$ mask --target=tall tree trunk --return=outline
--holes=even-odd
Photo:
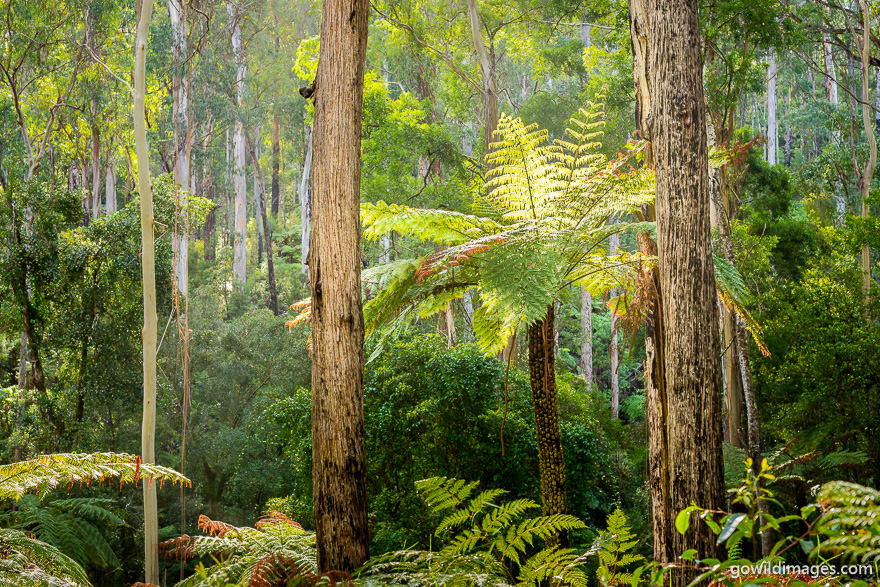
[[[91,219],[97,218],[100,214],[101,208],[101,191],[102,185],[101,176],[100,153],[100,131],[96,122],[93,122],[91,133],[91,143],[92,149],[91,158],[92,176],[91,187],[90,208],[89,213]],[[93,100],[91,112],[94,118],[96,115],[96,108]]]
[[[862,37],[861,68],[862,92],[861,98],[864,130],[869,146],[869,158],[859,180],[861,196],[861,215],[867,221],[870,215],[870,207],[868,202],[871,184],[878,157],[877,148],[877,143],[871,116],[869,81],[870,71],[870,5],[868,0],[859,0],[859,5],[862,11],[863,28]],[[870,302],[871,280],[871,258],[869,244],[865,241],[861,247],[862,293],[866,309]]]
[[[117,212],[116,176],[116,169],[115,164],[111,161],[107,168],[105,180],[105,191],[106,213],[111,214]]]
[[[133,111],[135,144],[138,163],[138,190],[140,197],[140,208],[142,239],[142,267],[144,314],[143,343],[143,414],[141,448],[141,460],[145,463],[155,463],[156,372],[157,328],[152,194],[145,117],[145,77],[146,49],[154,0],[141,0],[141,10],[138,23],[135,50]],[[156,484],[143,482],[144,507],[145,583],[159,584],[158,548],[158,520]]]
[[[823,41],[823,54],[826,73],[826,80],[824,84],[826,91],[826,97],[833,106],[837,107],[839,103],[838,87],[830,40],[829,36],[826,34]]]
[[[676,514],[693,502],[708,508],[721,508],[724,498],[722,480],[719,339],[716,317],[716,288],[710,242],[708,162],[705,100],[703,94],[699,28],[696,4],[685,0],[633,0],[630,4],[640,127],[650,135],[656,178],[656,197],[659,311],[651,317],[650,366],[649,380],[660,380],[656,388],[649,384],[649,456],[651,460],[655,556],[660,562],[674,562],[683,551],[694,547],[702,557],[714,557],[718,551],[712,531],[703,524],[695,524],[682,536],[671,526]],[[672,585],[686,585],[692,577],[686,572],[672,574]]]
[[[262,257],[266,232],[266,226],[263,220],[262,207],[261,203],[264,201],[263,186],[260,178],[255,170],[253,174],[256,229],[258,245],[257,258],[257,263],[259,267],[262,262]],[[260,133],[258,121],[255,125],[255,142],[251,142],[248,136],[248,148],[252,157],[256,157],[257,162],[260,156]]]
[[[306,132],[308,136],[301,180],[299,188],[299,195],[301,210],[301,224],[302,228],[301,241],[301,255],[302,273],[308,274],[309,268],[310,227],[311,223],[311,172],[313,153],[313,130],[306,126]]]
[[[484,103],[484,138],[486,155],[492,151],[490,147],[494,139],[494,133],[497,127],[499,117],[497,88],[494,63],[482,39],[482,23],[478,12],[476,0],[467,0],[467,12],[470,26],[471,38],[480,68],[482,83],[482,96]]]
[[[767,160],[770,165],[776,165],[778,161],[778,132],[777,109],[777,67],[775,50],[771,49],[770,51],[767,75],[767,110],[768,122],[767,129],[768,153]]]
[[[579,365],[585,380],[590,387],[594,384],[593,361],[592,326],[592,297],[587,288],[581,288],[581,301],[580,324],[581,335],[580,350],[580,358]]]
[[[276,218],[279,212],[280,196],[280,156],[281,152],[280,147],[280,125],[279,118],[276,114],[273,119],[272,159],[273,157],[272,172],[271,199],[271,214]]]
[[[312,390],[313,490],[317,541],[317,561],[320,572],[332,570],[352,571],[368,559],[369,551],[363,398],[364,330],[361,295],[360,190],[362,105],[366,46],[370,6],[368,0],[325,0],[322,14],[319,57],[315,91],[314,158],[311,249],[309,255],[313,345]]]
[[[880,65],[876,69],[875,105],[875,130],[876,134],[880,135]]]
[[[234,205],[235,211],[233,237],[233,279],[236,290],[243,291],[246,282],[247,194],[247,185],[245,171],[246,162],[245,143],[243,133],[242,111],[245,89],[244,82],[246,74],[246,67],[242,51],[240,16],[234,3],[229,3],[227,7],[230,17],[233,21],[232,30],[232,43],[237,65],[236,94],[237,98],[237,110],[235,120],[233,143],[234,171]]]
[[[187,4],[182,0],[168,0],[168,8],[171,22],[173,67],[172,74],[172,95],[173,105],[172,109],[173,123],[174,161],[172,173],[175,186],[175,199],[178,209],[185,209],[188,201],[190,178],[189,144],[190,140],[190,125],[188,107],[188,74],[185,80],[181,69],[187,57]],[[174,252],[173,264],[176,274],[176,281],[178,289],[183,296],[187,296],[188,274],[188,240],[187,227],[176,226],[173,244]]]
[[[613,418],[619,418],[619,413],[620,390],[619,388],[619,338],[618,334],[619,326],[619,319],[614,310],[612,310],[611,321],[611,328],[609,344],[609,350],[611,373],[611,409]],[[619,234],[612,234],[609,240],[609,256],[613,256],[619,247]],[[615,295],[620,293],[615,289]]]
[[[258,210],[260,213],[262,222],[265,229],[265,243],[267,258],[267,275],[270,299],[269,306],[275,316],[279,315],[277,288],[274,267],[274,262],[272,244],[272,237],[268,222],[264,194],[263,189],[257,189],[257,198]],[[255,179],[255,184],[259,186],[263,186],[260,163],[256,148],[252,142],[248,139],[248,145],[254,167]]]
[[[792,137],[789,113],[790,109],[791,92],[791,87],[789,87],[788,91],[784,96],[784,106],[783,115],[785,120],[784,141],[784,163],[787,168],[791,168],[792,150]]]
[[[546,516],[567,513],[565,477],[565,463],[562,448],[558,409],[558,401],[555,374],[555,354],[554,335],[555,307],[551,303],[544,318],[528,326],[529,372],[536,426],[542,499],[542,513]],[[558,546],[566,547],[568,542],[567,535],[561,534],[555,541]]]

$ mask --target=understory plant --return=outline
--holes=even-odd
[[[439,541],[428,550],[404,550],[393,552],[373,560],[357,574],[364,584],[404,583],[410,585],[474,585],[495,586],[518,585],[587,586],[588,579],[582,565],[589,554],[578,556],[573,549],[557,547],[552,540],[561,532],[584,528],[584,524],[573,516],[565,514],[530,517],[530,513],[541,507],[530,499],[499,501],[506,492],[497,488],[477,492],[478,483],[443,477],[436,477],[417,482],[417,491],[435,514],[443,516],[434,534]]]
[[[838,481],[827,483],[818,489],[815,502],[803,507],[796,513],[773,516],[763,504],[781,505],[765,486],[775,478],[771,466],[765,458],[757,469],[750,458],[745,463],[746,474],[740,487],[732,491],[731,505],[738,511],[730,512],[706,509],[693,504],[680,512],[675,519],[676,530],[682,534],[687,532],[695,515],[717,535],[717,543],[726,546],[727,560],[700,558],[698,551],[690,549],[680,555],[682,562],[661,566],[653,563],[640,568],[634,575],[632,584],[637,585],[644,571],[653,570],[651,582],[658,585],[663,583],[663,576],[670,572],[688,572],[694,576],[690,585],[706,584],[733,587],[756,584],[767,584],[791,587],[816,584],[858,587],[870,585],[866,576],[854,577],[839,572],[845,563],[862,565],[860,574],[877,576],[880,559],[880,494],[877,490],[851,483]],[[761,539],[774,540],[766,557],[745,556],[746,551],[758,552]]]
[[[88,576],[79,562],[91,561],[110,566],[118,562],[93,523],[114,524],[122,520],[108,510],[103,500],[75,499],[52,501],[42,511],[35,502],[42,499],[59,486],[87,485],[103,483],[170,483],[189,484],[189,480],[172,469],[152,464],[141,463],[139,457],[118,453],[68,454],[44,455],[30,460],[0,466],[0,501],[8,499],[20,500],[27,494],[35,494],[33,501],[28,500],[17,514],[4,517],[3,522],[17,525],[20,529],[0,527],[0,584],[7,586],[43,586],[90,587]]]

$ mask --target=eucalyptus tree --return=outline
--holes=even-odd
[[[312,423],[314,506],[317,542],[318,571],[352,571],[369,559],[364,416],[363,404],[364,342],[360,275],[361,259],[358,211],[360,196],[361,138],[364,75],[370,5],[367,0],[324,0],[317,74],[313,87],[315,106],[311,251],[308,260],[311,291],[313,358],[312,373]]]

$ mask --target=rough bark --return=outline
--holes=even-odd
[[[716,320],[716,288],[710,244],[709,193],[705,100],[702,85],[702,57],[696,4],[685,0],[634,0],[630,3],[640,127],[649,134],[656,177],[656,203],[658,268],[656,281],[659,312],[650,317],[652,364],[645,365],[651,381],[648,406],[655,555],[660,562],[675,562],[683,551],[694,547],[703,558],[716,555],[715,535],[704,524],[695,524],[682,536],[671,527],[676,513],[694,502],[709,509],[723,506],[720,400],[721,396],[719,335]],[[672,585],[685,585],[692,577],[680,571],[671,576]]]
[[[320,572],[332,570],[352,571],[369,558],[363,397],[364,331],[361,295],[361,251],[359,217],[360,199],[360,160],[363,84],[369,13],[369,0],[324,0],[315,95],[314,155],[311,247],[308,260],[311,290],[313,358],[312,386],[313,495],[317,540],[317,561]]]
[[[235,288],[239,291],[243,291],[246,280],[246,263],[247,185],[245,172],[246,160],[245,145],[241,112],[244,100],[246,68],[242,52],[241,31],[239,16],[236,6],[230,2],[227,7],[230,17],[233,21],[232,30],[232,44],[237,64],[236,94],[238,111],[235,118],[233,142],[234,176],[234,205],[233,254],[233,280]]]
[[[581,288],[581,297],[580,328],[581,331],[580,356],[579,367],[584,378],[588,385],[592,386],[594,384],[593,361],[592,328],[592,297],[586,288]]]
[[[141,461],[147,463],[155,463],[156,370],[157,324],[156,305],[153,213],[145,114],[145,78],[146,48],[153,5],[153,0],[142,0],[136,37],[134,75],[134,130],[136,151],[138,163],[138,190],[140,197],[140,208],[142,239],[142,265],[144,316],[143,341],[143,413],[141,447]],[[158,549],[158,521],[156,483],[143,483],[144,509],[145,583],[159,584]]]
[[[558,409],[558,401],[555,374],[555,356],[554,333],[555,310],[552,304],[548,306],[545,318],[528,326],[529,373],[536,427],[541,485],[542,511],[545,516],[567,513],[565,477],[565,463],[562,448]],[[567,536],[563,534],[557,537],[556,543],[563,547],[567,546]]]

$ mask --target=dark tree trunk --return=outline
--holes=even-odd
[[[650,367],[648,398],[649,433],[654,524],[655,557],[662,562],[675,562],[683,551],[694,547],[703,559],[716,556],[715,536],[705,524],[695,522],[684,536],[671,527],[676,513],[693,503],[710,509],[723,506],[720,353],[713,260],[710,245],[709,191],[705,101],[702,86],[702,62],[696,2],[681,0],[631,0],[630,7],[640,128],[650,136],[656,176],[656,203],[658,267],[653,279],[658,289],[650,329]],[[690,582],[687,573],[675,573],[671,579],[674,586]]]
[[[565,463],[562,448],[558,409],[557,387],[555,377],[555,335],[554,328],[555,314],[554,305],[550,304],[544,319],[528,326],[529,372],[536,426],[543,511],[544,516],[566,513]],[[569,541],[565,534],[557,537],[557,545],[565,547]]]
[[[312,371],[312,422],[314,506],[317,540],[317,560],[320,573],[331,570],[352,571],[369,558],[363,395],[364,333],[360,278],[361,260],[359,214],[360,202],[360,157],[363,85],[370,1],[366,0],[325,0],[322,15],[319,58],[315,92],[313,193],[311,210],[312,234],[308,261],[311,291],[313,358]]]

